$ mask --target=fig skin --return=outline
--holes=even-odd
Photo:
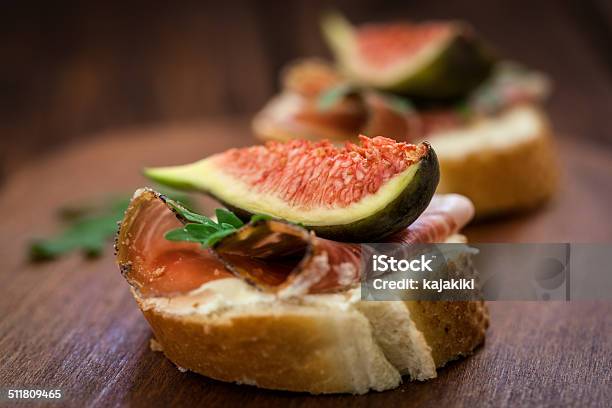
[[[428,152],[419,162],[419,167],[408,185],[397,198],[392,201],[384,208],[363,219],[347,224],[340,224],[319,226],[304,225],[304,227],[315,232],[320,237],[343,242],[377,242],[402,230],[414,222],[427,207],[432,199],[438,184],[440,175],[438,160],[435,152],[428,143],[424,141],[428,146]],[[225,202],[221,203],[244,221],[248,222],[253,214],[240,208]]]
[[[409,96],[423,99],[450,100],[463,97],[478,86],[488,77],[492,70],[494,59],[493,54],[485,46],[477,40],[464,35],[458,35],[434,61],[423,68],[416,74],[408,77],[390,86],[386,90]]]
[[[415,221],[426,208],[433,196],[438,184],[440,175],[437,157],[429,142],[422,142],[426,150],[417,161],[405,170],[413,172],[410,179],[405,180],[402,186],[398,186],[392,191],[378,191],[372,195],[383,194],[378,202],[381,207],[362,207],[359,211],[359,216],[336,219],[331,215],[320,215],[315,221],[303,220],[299,217],[289,218],[281,218],[273,207],[262,212],[274,218],[295,222],[312,231],[321,237],[339,241],[352,242],[377,242],[403,229]],[[241,206],[240,198],[236,197],[230,202],[212,191],[210,185],[202,182],[206,176],[200,176],[200,172],[207,174],[215,173],[216,169],[209,166],[219,166],[213,161],[204,160],[183,166],[145,169],[145,175],[160,184],[175,188],[201,192],[210,196],[232,211],[244,221],[248,222],[254,213]],[[247,189],[243,194],[249,194]],[[343,221],[347,219],[355,221]]]
[[[357,56],[351,55],[350,49],[357,46],[356,29],[348,20],[338,13],[332,12],[323,16],[321,26],[324,37],[342,72],[356,83],[376,89],[403,95],[416,99],[431,100],[451,100],[465,96],[488,77],[497,59],[496,53],[476,35],[469,25],[459,22],[451,21],[447,24],[453,28],[452,38],[445,44],[438,46],[443,47],[433,59],[419,65],[417,69],[408,69],[402,73],[387,74],[381,71],[378,76],[362,74],[358,64],[364,64]]]

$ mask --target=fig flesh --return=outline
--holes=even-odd
[[[315,142],[295,140],[286,143],[270,142],[263,146],[229,150],[188,165],[145,169],[145,174],[154,181],[171,187],[204,192],[217,199],[246,221],[254,214],[262,214],[299,224],[325,238],[354,242],[374,242],[401,230],[412,223],[429,204],[439,181],[439,169],[435,153],[428,143],[416,145],[401,143],[382,137],[368,138],[360,135],[360,144],[346,143],[345,147],[338,147],[327,141]]]
[[[431,99],[447,99],[461,97],[483,81],[488,76],[494,60],[490,51],[482,44],[469,27],[457,22],[444,22],[369,24],[362,27],[354,27],[342,16],[334,13],[326,15],[322,22],[323,33],[343,72],[357,83],[377,89],[399,93],[418,98]]]

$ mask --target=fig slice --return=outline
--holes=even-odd
[[[329,13],[322,19],[322,27],[324,35],[343,73],[356,82],[379,89],[406,94],[415,97],[429,99],[445,99],[463,96],[486,78],[490,71],[493,61],[492,54],[476,37],[470,28],[458,22],[393,23],[383,24],[369,24],[358,28],[353,26],[342,16],[336,13]]]
[[[435,153],[428,143],[416,145],[401,143],[382,137],[368,138],[360,135],[360,145],[347,142],[344,147],[338,147],[327,141],[315,142],[296,140],[285,143],[269,142],[265,145],[225,151],[189,165],[145,169],[145,174],[154,181],[176,188],[205,192],[217,199],[246,221],[254,214],[262,214],[300,224],[316,232],[318,236],[340,241],[359,242],[376,242],[410,225],[429,204],[439,180],[439,169]]]
[[[212,253],[209,249],[204,249],[197,243],[168,241],[163,236],[168,231],[184,225],[166,204],[162,195],[150,189],[141,189],[136,191],[121,223],[115,245],[118,264],[123,275],[130,285],[144,297],[160,296],[171,297],[196,289],[207,282],[233,276]]]
[[[281,297],[299,296],[309,293],[325,293],[341,291],[357,284],[360,278],[360,246],[356,244],[337,242],[321,238],[301,227],[277,220],[261,220],[250,223],[218,242],[214,247],[214,252],[234,274],[264,291],[277,293]]]

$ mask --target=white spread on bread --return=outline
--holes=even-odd
[[[546,124],[537,109],[530,105],[519,105],[498,115],[482,119],[471,126],[436,132],[427,136],[427,140],[431,143],[440,159],[461,159],[467,154],[478,152],[489,149],[500,150],[537,138],[541,133]]]
[[[142,298],[142,305],[144,309],[152,308],[177,315],[198,314],[209,314],[232,308],[247,307],[264,303],[272,304],[280,302],[307,305],[325,305],[337,308],[346,309],[360,299],[360,287],[339,293],[304,295],[284,300],[279,299],[276,295],[263,292],[239,278],[225,278],[205,283],[199,288],[187,294],[170,298],[166,297]]]

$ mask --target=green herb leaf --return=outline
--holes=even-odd
[[[196,242],[200,241],[197,239],[192,237],[191,233],[189,232],[183,227],[166,232],[164,236],[166,240],[173,241],[181,241]]]
[[[228,224],[236,228],[241,228],[244,224],[235,214],[228,210],[221,208],[217,208],[215,212],[218,222],[224,224],[222,223]]]
[[[272,217],[268,215],[262,214],[256,214],[251,217],[250,222],[254,222],[262,220],[268,220],[272,219]]]
[[[187,221],[199,224],[216,225],[214,221],[207,217],[191,211],[180,204],[176,201],[169,198],[167,198],[166,203],[182,218]]]
[[[88,257],[95,257],[100,255],[107,241],[116,233],[117,225],[117,221],[120,220],[124,212],[118,209],[114,209],[105,213],[96,215],[82,216],[75,220],[70,221],[70,225],[61,233],[54,237],[46,239],[35,240],[30,247],[30,259],[36,261],[53,259],[65,253],[75,250],[83,250]]]
[[[233,233],[245,224],[235,214],[228,210],[220,208],[215,210],[217,222],[205,216],[192,212],[169,200],[167,202],[176,212],[181,217],[189,222],[183,227],[169,231],[165,234],[165,238],[171,241],[199,242],[203,247],[209,247],[214,245],[225,237]],[[261,220],[268,220],[273,218],[271,216],[260,214],[252,215],[250,222],[255,222]]]
[[[395,95],[389,94],[382,94],[383,99],[385,100],[390,108],[397,113],[401,115],[413,112],[415,111],[413,104],[407,99],[403,97]]]
[[[64,230],[56,235],[45,239],[37,239],[32,242],[29,248],[29,258],[33,261],[42,261],[51,260],[70,252],[80,250],[88,257],[99,257],[117,232],[117,223],[122,219],[130,201],[130,195],[122,195],[103,200],[99,202],[82,205],[72,205],[61,208],[58,212],[58,216],[65,224]],[[185,194],[178,195],[171,192],[165,192],[173,197],[192,207],[192,203]]]
[[[344,98],[355,91],[355,87],[352,85],[347,83],[343,83],[332,87],[328,89],[319,96],[317,102],[317,109],[321,111],[325,111],[330,109]]]
[[[165,234],[165,238],[172,241],[183,241],[200,243],[204,247],[208,247],[214,244],[224,237],[232,233],[245,224],[234,214],[228,210],[220,208],[215,210],[217,221],[189,210],[171,199],[167,199],[166,202],[176,213],[181,218],[188,222],[184,227],[169,231]]]
[[[200,224],[194,224],[190,223],[180,228],[169,231],[165,234],[165,238],[172,241],[205,242],[209,236],[221,230],[210,225]]]
[[[187,232],[191,234],[191,236],[199,240],[206,240],[210,235],[228,228],[223,228],[223,226],[217,225],[216,226],[205,224],[187,224],[184,228]],[[234,230],[236,229],[230,226],[229,229]]]
[[[234,229],[227,229],[225,230],[221,230],[214,233],[210,235],[206,241],[204,246],[208,247],[212,246],[222,239],[223,238],[231,234],[236,230]]]
[[[469,120],[472,116],[474,112],[473,113],[472,107],[467,103],[466,102],[459,104],[456,108],[456,112],[465,120]]]

